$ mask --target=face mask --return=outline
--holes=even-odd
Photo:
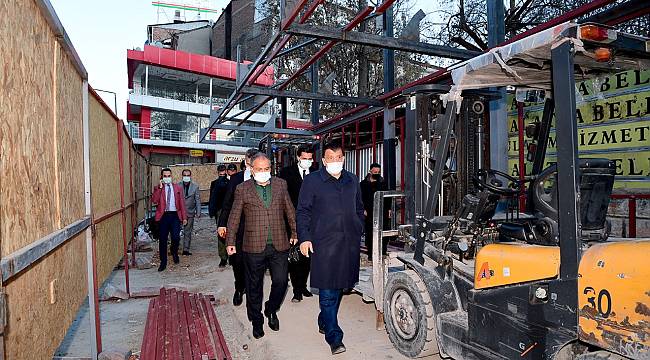
[[[191,177],[187,176],[183,176],[183,182],[189,183],[191,181]]]
[[[375,180],[379,180],[381,179],[381,175],[379,174],[371,174],[371,177]]]
[[[162,179],[164,184],[170,184],[172,182],[172,178],[170,177],[163,177],[163,179]]]
[[[336,175],[340,174],[343,168],[343,162],[334,162],[330,163],[327,163],[326,165],[326,169],[328,173],[332,175]]]
[[[313,160],[307,159],[299,159],[299,166],[303,169],[308,169],[312,166],[313,162]]]
[[[264,183],[268,182],[271,178],[271,176],[270,172],[258,172],[253,175],[254,176],[254,180],[258,183]]]

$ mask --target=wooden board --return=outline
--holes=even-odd
[[[57,187],[54,181],[56,152],[53,134],[54,126],[54,97],[50,95],[55,93],[54,77],[55,61],[55,50],[58,46],[52,33],[33,1],[10,0],[0,2],[0,13],[4,15],[0,29],[0,46],[2,50],[0,80],[2,94],[0,100],[0,172],[2,176],[0,191],[0,232],[1,236],[0,255],[5,256],[58,229],[60,216],[57,210]]]
[[[97,265],[97,273],[98,283],[101,284],[107,279],[111,272],[123,257],[122,214],[117,214],[112,217],[96,225],[95,238],[96,243]]]
[[[173,165],[169,167],[172,171],[172,178],[175,183],[182,181],[182,172],[185,168],[191,170],[192,174],[192,180],[199,185],[201,200],[202,203],[207,203],[209,200],[209,193],[211,182],[217,178],[217,164],[197,164],[195,165]],[[161,166],[152,166],[151,169],[151,189],[159,183]]]
[[[85,233],[81,233],[48,256],[15,278],[5,283],[8,303],[8,325],[5,329],[5,355],[7,359],[50,359],[62,340],[68,327],[72,323],[77,311],[84,300],[87,288],[85,250]],[[54,279],[55,303],[50,305],[50,284]],[[88,327],[86,322],[82,327]]]
[[[116,122],[112,117],[100,104],[92,95],[89,95],[89,104],[90,146],[91,180],[92,205],[95,218],[99,217],[116,210],[120,208],[120,184],[118,156],[118,146]]]
[[[57,146],[57,156],[59,191],[59,197],[61,216],[61,225],[66,226],[85,216],[83,153],[83,125],[82,78],[76,71],[69,57],[63,50],[59,49],[57,53],[60,60],[57,61]]]

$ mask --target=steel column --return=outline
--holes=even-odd
[[[551,50],[552,67],[553,95],[555,103],[556,128],[562,128],[556,134],[557,151],[558,207],[558,215],[560,247],[560,279],[565,280],[577,279],[580,254],[580,225],[579,221],[580,197],[579,184],[580,172],[578,158],[578,148],[574,72],[574,48],[572,43],[566,42]]]
[[[318,72],[319,68],[319,61],[317,60],[312,64],[311,69],[311,73],[312,93],[318,93],[319,89],[319,76]],[[320,106],[320,101],[316,100],[311,100],[311,124],[316,126],[319,122],[320,116],[319,112]]]

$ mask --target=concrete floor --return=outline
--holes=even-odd
[[[278,315],[280,322],[280,332],[273,332],[265,325],[266,336],[258,340],[252,338],[251,327],[247,319],[245,305],[235,307],[231,304],[233,291],[233,275],[230,267],[219,270],[214,220],[205,217],[195,222],[195,233],[192,246],[193,255],[188,257],[182,256],[180,264],[170,266],[166,272],[158,273],[156,268],[130,271],[131,291],[154,286],[164,286],[181,288],[213,295],[223,303],[214,308],[234,359],[331,359],[332,355],[322,335],[318,333],[316,322],[318,311],[318,297],[308,298],[297,304],[291,303],[291,288],[285,298],[284,304]],[[385,331],[376,331],[375,326],[375,311],[374,304],[363,303],[361,296],[353,294],[344,297],[339,314],[340,324],[345,333],[344,341],[348,351],[334,358],[342,360],[355,359],[406,359],[393,348]],[[105,301],[100,303],[102,341],[104,349],[120,348],[132,350],[134,354],[139,354],[149,299],[131,299],[120,301]],[[75,322],[68,331],[65,339],[55,355],[63,357],[89,357],[89,335],[88,306],[81,309]],[[124,289],[124,270],[114,271],[107,282]],[[269,297],[270,279],[267,275],[265,283],[265,297]]]

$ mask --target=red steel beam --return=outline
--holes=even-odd
[[[375,9],[375,13],[380,14],[381,14],[387,10],[395,1],[396,0],[384,0],[384,2]]]
[[[300,12],[304,7],[309,0],[301,0],[295,7],[287,18],[282,21],[282,30],[286,30],[293,22]]]

